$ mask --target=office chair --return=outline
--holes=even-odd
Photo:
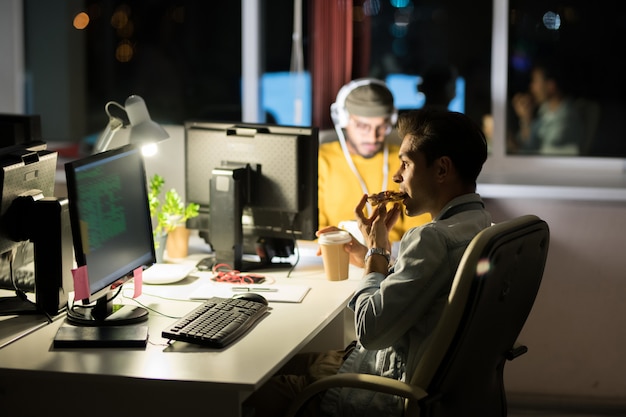
[[[446,306],[436,327],[426,342],[425,350],[415,369],[409,382],[403,382],[380,376],[350,373],[337,374],[318,381],[307,387],[291,405],[286,416],[292,417],[313,396],[332,387],[342,386],[368,389],[399,396],[405,399],[405,417],[506,417],[507,405],[502,373],[506,362],[528,351],[526,347],[515,343],[530,312],[537,294],[543,274],[549,245],[549,228],[546,222],[534,215],[526,215],[496,224],[480,232],[470,243],[463,256],[456,273]]]

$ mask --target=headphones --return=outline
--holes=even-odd
[[[381,80],[373,78],[360,78],[352,81],[342,87],[338,93],[335,102],[331,104],[330,109],[331,118],[336,127],[344,128],[347,127],[349,120],[349,113],[345,107],[345,102],[347,97],[351,92],[360,87],[373,84],[379,85],[389,90],[388,86]],[[392,125],[396,124],[398,116],[398,112],[395,106],[390,116],[390,121]]]
[[[364,194],[369,194],[368,189],[362,177],[355,166],[347,146],[343,128],[347,127],[349,120],[349,113],[345,107],[345,102],[348,95],[354,90],[359,87],[374,84],[379,85],[389,90],[387,86],[383,81],[372,78],[363,78],[351,81],[340,89],[335,102],[331,104],[330,111],[331,115],[339,140],[340,145],[346,161],[358,180]],[[389,169],[388,165],[389,155],[388,144],[385,142],[383,149],[383,154],[384,162],[382,168],[382,187],[386,187],[389,175]],[[390,119],[391,124],[395,126],[398,116],[398,111],[394,106]],[[370,216],[372,212],[372,207],[368,201],[367,207]]]

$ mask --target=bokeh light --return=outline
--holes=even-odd
[[[395,23],[390,26],[390,31],[391,35],[395,38],[401,38],[405,37],[408,33],[408,25],[404,24],[405,25]]]
[[[561,25],[561,18],[559,14],[551,11],[547,12],[543,15],[543,23],[545,27],[549,30],[559,30]]]
[[[116,29],[120,29],[127,25],[129,20],[129,10],[127,6],[120,6],[113,14],[110,21],[111,25]]]
[[[489,272],[491,266],[489,260],[487,259],[481,259],[478,263],[476,269],[477,276],[478,275],[483,275]]]
[[[85,29],[88,25],[90,20],[88,14],[84,12],[80,12],[74,17],[73,24],[74,28],[81,30]]]
[[[129,62],[133,57],[134,53],[134,49],[131,43],[127,40],[122,40],[118,45],[116,49],[115,54],[116,59],[120,62]]]
[[[394,7],[399,8],[407,7],[409,5],[410,1],[408,0],[390,0],[390,4]]]
[[[380,2],[379,0],[366,0],[363,4],[363,10],[365,15],[370,16],[374,16],[379,14],[380,12],[381,7]]]

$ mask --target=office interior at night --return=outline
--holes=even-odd
[[[489,138],[490,154],[477,188],[496,222],[533,212],[551,225],[550,251],[540,291],[519,340],[529,347],[528,353],[508,364],[504,372],[508,398],[515,407],[573,411],[587,410],[598,415],[617,415],[626,412],[626,365],[622,352],[626,309],[621,299],[626,290],[622,231],[626,225],[626,130],[623,115],[626,109],[625,54],[620,41],[626,40],[626,8],[606,0],[596,1],[444,0],[418,1],[384,0],[353,3],[354,45],[351,75],[379,78],[399,87],[393,90],[404,109],[420,106],[420,76],[434,64],[453,66],[458,73],[454,109],[466,113],[480,124]],[[92,145],[108,121],[103,105],[112,100],[121,102],[134,93],[144,98],[153,120],[162,125],[170,136],[154,159],[145,159],[146,176],[167,171],[168,185],[185,191],[185,123],[189,121],[263,123],[333,129],[327,110],[343,82],[325,73],[314,59],[320,27],[315,25],[313,1],[303,1],[301,44],[294,41],[294,1],[199,2],[162,0],[146,3],[115,1],[50,2],[42,0],[11,0],[0,4],[0,50],[5,58],[0,64],[0,113],[33,114],[41,116],[41,136],[50,149],[59,149],[59,160],[67,162]],[[526,151],[515,145],[516,118],[510,102],[515,94],[528,89],[533,61],[544,53],[563,58],[577,102],[584,106],[585,140],[574,153],[542,153],[536,149]],[[63,172],[58,168],[55,195],[65,197]],[[336,85],[321,87],[315,80]],[[245,30],[256,27],[257,37]]]

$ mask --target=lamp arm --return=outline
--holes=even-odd
[[[113,140],[119,130],[130,125],[130,131],[128,139],[128,143],[134,144],[142,147],[142,153],[146,156],[156,153],[156,142],[169,138],[168,132],[151,119],[144,101],[140,96],[132,95],[125,100],[125,107],[114,101],[110,101],[105,104],[105,111],[109,117],[109,121],[102,133],[98,138],[93,148],[93,154],[106,151],[110,147]],[[128,119],[128,123],[116,116],[113,116],[109,110],[110,105],[113,105],[124,111]]]
[[[119,129],[123,127],[124,123],[120,118],[113,116],[109,110],[109,105],[114,105],[120,109],[125,112],[125,108],[120,104],[114,101],[108,101],[104,107],[105,111],[109,118],[109,121],[106,126],[103,132],[99,137],[93,149],[93,153],[99,153],[104,151],[108,149],[111,142],[116,133]]]
[[[123,127],[123,122],[121,119],[111,116],[103,132],[99,137],[93,149],[93,153],[99,153],[107,150],[111,142],[117,131]]]

